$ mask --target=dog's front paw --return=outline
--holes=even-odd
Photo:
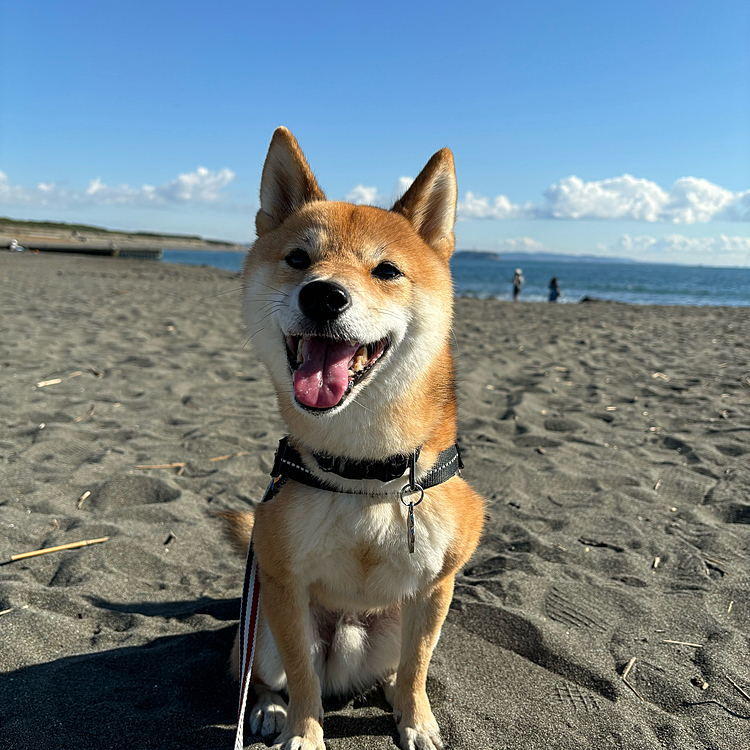
[[[400,743],[402,750],[443,750],[444,747],[437,726],[433,727],[414,727],[406,726],[399,729],[400,737]]]
[[[396,721],[400,738],[400,745],[403,750],[443,750],[444,746],[440,734],[438,725],[427,703],[420,711],[409,711],[410,717],[398,709],[393,710]]]
[[[249,715],[251,730],[253,734],[260,734],[264,736],[277,734],[282,731],[285,725],[287,716],[287,704],[279,694],[269,690],[255,688],[257,700]]]
[[[325,745],[323,740],[322,719],[322,706],[320,707],[319,718],[315,719],[307,715],[294,718],[294,705],[287,720],[285,728],[274,744],[272,750],[325,750]]]
[[[325,750],[325,745],[323,741],[322,730],[319,737],[299,736],[286,736],[286,733],[278,738],[280,743],[273,745],[272,750]]]

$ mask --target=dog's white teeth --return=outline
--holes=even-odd
[[[303,363],[303,339],[301,336],[297,345],[296,359],[297,363]]]
[[[348,376],[350,377],[354,377],[355,373],[353,369],[349,368],[348,371]]]
[[[356,373],[361,371],[365,368],[367,361],[367,350],[366,346],[362,346],[357,352],[354,357],[352,367],[350,371]]]

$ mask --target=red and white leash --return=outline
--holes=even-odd
[[[244,744],[244,721],[247,701],[250,685],[257,633],[260,590],[257,566],[251,538],[246,562],[242,596],[240,625],[239,662],[240,692],[236,732],[235,737],[234,750],[243,750]],[[262,503],[273,496],[273,487],[277,480],[273,479],[269,485],[263,498]]]

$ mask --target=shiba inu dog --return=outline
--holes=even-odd
[[[280,734],[276,745],[286,750],[324,749],[322,695],[358,692],[380,681],[393,710],[403,750],[443,748],[425,688],[428,666],[451,600],[455,574],[476,549],[483,522],[483,500],[448,465],[461,461],[455,449],[457,411],[450,341],[453,293],[449,267],[457,193],[453,157],[447,148],[436,153],[408,190],[390,210],[327,200],[291,132],[281,127],[274,134],[263,169],[255,241],[244,264],[243,309],[255,351],[269,372],[297,462],[297,472],[251,514],[225,513],[231,539],[244,552],[252,537],[260,584],[260,611],[252,679],[257,701],[249,716],[253,733]]]

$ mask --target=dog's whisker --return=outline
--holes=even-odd
[[[263,313],[270,308],[274,308],[278,311],[284,305],[275,301],[271,301],[266,303],[264,303],[261,307],[257,308],[259,313]]]
[[[455,331],[453,327],[451,327],[450,330],[452,336],[454,340],[456,348],[456,354],[460,356],[460,349],[458,339],[455,333]]]
[[[243,345],[242,348],[244,349],[254,336],[261,332],[261,331],[265,330],[265,327],[262,327],[250,335]]]
[[[269,309],[264,309],[263,311],[259,311],[259,315],[253,320],[249,327],[253,328],[266,320],[266,318],[278,311],[276,308],[273,307]]]
[[[365,406],[361,402],[357,400],[357,398],[352,396],[350,399],[352,402],[356,404],[363,409],[371,413],[376,413],[371,409]]]
[[[253,327],[261,324],[270,317],[278,311],[274,309],[272,309],[267,313],[259,320],[255,321],[252,325],[253,325]],[[252,334],[255,335],[255,333]]]
[[[268,302],[264,302],[258,309],[257,312],[262,314],[267,310],[281,310],[281,308],[286,306],[283,302],[279,302],[276,300],[269,300]]]
[[[253,327],[256,330],[252,330],[248,339],[248,342],[255,336],[259,333],[268,327],[262,325],[262,324],[268,316],[262,320],[258,321]],[[244,349],[244,344],[243,347]]]
[[[283,295],[286,296],[287,293],[283,291],[264,282],[255,282],[270,289]]]
[[[392,311],[386,310],[382,308],[372,308],[374,311],[384,315],[392,317],[400,322],[405,323],[405,319],[400,315]]]
[[[244,287],[237,288],[225,291],[215,294],[202,297],[196,301],[202,301],[208,299],[214,298],[228,294],[235,293],[239,291],[243,291]]]

